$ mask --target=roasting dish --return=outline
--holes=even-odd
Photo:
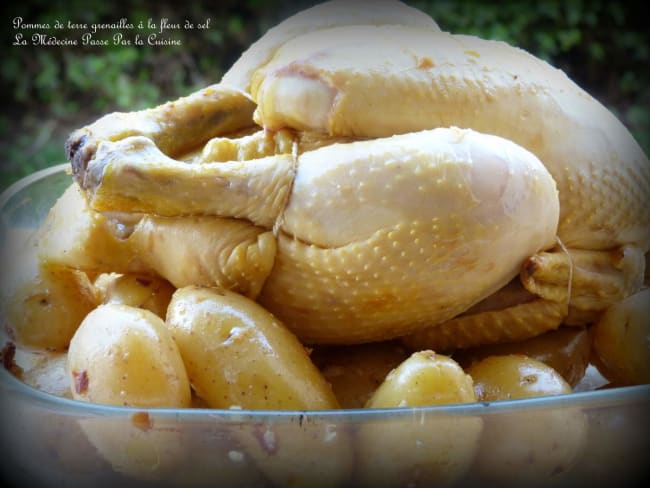
[[[490,438],[480,438],[487,447],[503,445],[561,448],[572,442],[571,418],[582,417],[587,428],[579,454],[559,472],[534,480],[547,486],[570,486],[593,482],[601,486],[648,480],[647,453],[650,448],[648,409],[650,405],[650,385],[615,388],[604,388],[604,379],[591,367],[573,394],[531,399],[412,408],[316,411],[253,411],[198,408],[186,409],[149,409],[109,406],[84,403],[39,391],[19,381],[3,368],[0,372],[0,443],[3,453],[1,472],[10,485],[41,486],[67,485],[74,486],[206,486],[218,477],[222,486],[284,486],[291,484],[313,486],[344,486],[368,484],[378,472],[386,477],[403,471],[425,439],[435,437],[451,451],[468,448],[462,442],[467,423],[480,419],[484,425],[499,425]],[[69,184],[68,164],[36,172],[11,186],[0,198],[0,241],[4,246],[11,233],[32,231],[40,225],[52,205]],[[390,452],[392,461],[382,465],[364,462],[358,447],[361,436],[380,440],[380,448]],[[462,486],[486,481],[484,468],[476,457],[466,472],[451,484]],[[516,469],[513,484],[527,475],[525,464]],[[435,473],[421,474],[418,482],[426,486]],[[530,460],[531,467],[543,460],[544,453]]]

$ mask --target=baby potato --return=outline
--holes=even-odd
[[[485,415],[484,431],[480,442],[474,471],[480,479],[503,486],[518,486],[532,484],[558,484],[578,459],[584,447],[588,429],[585,416],[580,409],[564,407],[560,404],[550,408],[507,410],[498,414]],[[557,372],[545,364],[522,355],[490,356],[468,368],[467,372],[472,376],[479,401],[487,401],[526,398],[571,393],[571,387]]]
[[[179,351],[163,321],[152,312],[120,304],[106,304],[98,307],[85,318],[70,343],[67,366],[73,397],[78,400],[95,403],[144,407],[189,407],[191,403],[191,393],[189,381]]]
[[[196,392],[213,408],[240,407],[244,409],[314,410],[338,408],[338,403],[329,385],[311,361],[305,349],[295,336],[272,315],[254,301],[236,293],[221,289],[190,286],[178,289],[174,294],[169,306],[166,323],[178,346],[186,366],[190,380]]]
[[[325,378],[329,382],[336,397],[342,408],[362,408],[392,369],[396,367],[408,357],[408,351],[397,341],[344,346],[316,346],[311,353],[311,359],[320,370]]]
[[[39,259],[40,244],[38,232],[13,230],[7,236],[3,247],[0,251],[0,310],[8,337],[18,346],[51,351],[63,350],[67,347],[72,336],[86,314],[94,308],[97,303],[93,288],[86,274],[67,267],[43,265]]]
[[[1,278],[2,311],[9,337],[19,346],[44,350],[64,350],[82,320],[97,304],[93,288],[86,274],[73,269],[59,266],[46,266],[39,261],[37,235],[14,232],[9,236],[1,255],[3,272]]]
[[[490,401],[533,397],[571,393],[571,387],[555,370],[541,362],[519,354],[512,354],[500,356],[490,356],[468,368],[467,373],[472,377],[477,396],[480,401]]]
[[[476,401],[471,377],[467,375],[457,363],[449,357],[437,354],[432,351],[420,351],[413,354],[390,373],[368,401],[366,407],[373,408],[408,407],[472,402]]]
[[[488,345],[459,351],[453,354],[453,358],[465,369],[477,362],[489,356],[496,356],[514,354],[522,354],[542,362],[553,368],[573,387],[578,384],[584,376],[589,361],[591,346],[591,335],[586,327],[561,327],[532,338],[517,342]]]
[[[180,424],[172,417],[155,418],[147,412],[137,412],[129,416],[80,418],[78,421],[81,429],[98,454],[108,463],[114,471],[135,479],[156,482],[168,481],[187,460],[187,450]]]
[[[595,323],[593,327],[593,338],[592,361],[602,375],[611,382],[618,385],[630,385],[650,383],[650,288],[647,288],[609,307]]]
[[[307,488],[348,486],[352,475],[354,460],[352,438],[345,422],[336,423],[297,414],[291,422],[263,423],[242,422],[238,427],[238,431],[231,429],[247,456],[253,459],[259,469],[271,482],[272,486],[283,487],[303,487]]]
[[[379,423],[365,422],[360,428],[358,435],[358,484],[364,486],[448,486],[458,481],[466,472],[474,457],[482,428],[482,420],[478,417],[459,415],[440,415],[423,413],[416,416],[397,416],[388,422],[383,420]],[[368,408],[408,407],[476,402],[471,378],[450,358],[426,350],[413,354],[389,374],[367,403]]]
[[[49,268],[41,267],[33,278],[18,288],[7,304],[6,311],[7,328],[9,335],[16,344],[24,347],[54,351],[60,351],[66,348],[80,323],[91,310],[95,308],[96,302],[91,283],[83,272],[65,268]]]
[[[101,303],[119,303],[148,310],[165,319],[168,305],[175,288],[167,281],[158,277],[111,273],[106,273],[98,276],[94,283],[97,292],[101,298]]]
[[[69,383],[66,369],[67,353],[56,352],[54,353],[26,350],[16,351],[16,362],[22,370],[20,378],[24,383],[36,389],[61,397],[72,398],[72,395]]]

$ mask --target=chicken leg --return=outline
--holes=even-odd
[[[255,106],[244,93],[217,85],[213,85],[180,99],[147,110],[123,113],[117,112],[106,115],[95,122],[72,133],[66,142],[67,159],[71,162],[74,175],[80,187],[87,188],[87,164],[94,156],[100,143],[104,141],[116,141],[132,136],[143,136],[154,142],[160,150],[171,157],[176,157],[202,146],[211,138],[233,132],[253,125],[251,117]]]
[[[342,25],[377,25],[394,24],[409,25],[431,30],[440,30],[434,20],[424,13],[395,0],[380,0],[373,3],[371,8],[366,0],[331,0],[298,13],[271,29],[248,49],[226,73],[220,84],[212,85],[189,96],[152,109],[128,113],[112,113],[100,119],[95,123],[74,132],[66,143],[66,153],[73,166],[74,175],[81,187],[85,188],[84,175],[86,165],[101,141],[114,141],[135,135],[147,136],[168,156],[177,157],[204,144],[209,138],[230,133],[252,125],[251,115],[255,107],[247,95],[253,73],[268,62],[284,43],[305,33]]]
[[[177,288],[190,285],[203,286],[222,286],[251,298],[256,298],[273,265],[276,252],[276,241],[271,231],[253,225],[246,221],[226,218],[192,216],[173,218],[153,215],[121,214],[104,215],[89,208],[78,186],[74,183],[66,191],[51,210],[38,235],[38,263],[47,268],[82,270],[93,274],[111,272],[156,276],[164,278]]]
[[[440,129],[372,141],[333,146],[302,154],[289,203],[282,217],[276,262],[258,300],[307,342],[349,343],[385,339],[450,319],[503,286],[518,273],[519,266],[530,250],[552,245],[558,210],[554,184],[536,164],[531,154],[498,138],[456,129]],[[525,216],[538,215],[532,221]]]
[[[545,168],[531,153],[504,139],[461,129],[439,129],[381,139],[329,145],[297,156],[280,155],[249,161],[190,165],[167,158],[147,138],[137,137],[102,143],[87,170],[99,179],[89,178],[92,206],[102,208],[102,198],[115,210],[173,215],[203,214],[244,219],[276,232],[278,239],[278,250],[274,266],[260,294],[260,301],[306,342],[361,342],[395,337],[429,324],[448,320],[497,290],[517,275],[523,259],[554,244],[559,209],[555,184]]]

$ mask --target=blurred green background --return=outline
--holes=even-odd
[[[2,46],[0,70],[0,88],[5,100],[0,118],[0,191],[19,178],[43,167],[64,162],[63,143],[70,132],[110,111],[130,111],[161,103],[217,81],[244,49],[270,27],[292,14],[317,2],[288,0],[198,1],[175,2],[144,0],[127,2],[88,1],[26,0],[4,6],[5,37]],[[444,30],[503,40],[523,48],[545,59],[561,69],[614,112],[630,129],[648,154],[650,147],[650,45],[643,2],[615,2],[604,0],[574,1],[503,2],[424,0],[406,2],[432,15]],[[125,37],[133,37],[132,32],[148,33],[146,26],[148,18],[159,24],[164,17],[171,23],[191,22],[196,28],[167,31],[166,37],[182,41],[180,46],[97,46],[16,46],[16,33],[31,41],[32,33],[41,32],[61,38],[80,38],[83,30],[68,28],[67,23],[118,23],[123,17],[135,26]],[[31,24],[50,24],[50,30],[13,27],[16,16]],[[92,38],[111,40],[116,30],[98,31]],[[64,29],[54,29],[57,19],[64,25]],[[139,21],[144,22],[145,30],[136,30]],[[209,19],[208,29],[198,28]]]

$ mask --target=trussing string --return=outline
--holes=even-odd
[[[278,234],[284,218],[284,212],[289,202],[297,170],[298,164],[298,140],[294,139],[292,143],[292,148],[291,152],[292,164],[291,168],[292,176],[288,191],[283,205],[279,214],[273,226],[272,233],[277,238]]]
[[[559,246],[566,255],[568,259],[569,265],[569,273],[567,289],[567,311],[570,304],[571,298],[572,288],[573,272],[574,264],[571,255],[566,247],[563,243],[561,239],[556,234],[556,240]]]

